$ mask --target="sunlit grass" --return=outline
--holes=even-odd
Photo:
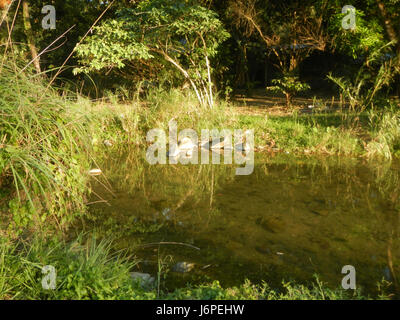
[[[276,116],[242,115],[238,116],[237,125],[255,129],[255,146],[273,145],[278,150],[286,152],[304,154],[319,154],[349,156],[372,158],[379,158],[383,160],[390,160],[399,154],[400,148],[400,115],[398,111],[386,111],[385,113],[373,111],[360,114],[320,114],[301,116],[296,115],[290,116]]]
[[[190,285],[169,292],[158,290],[156,286],[145,288],[131,278],[130,272],[135,265],[134,260],[122,252],[112,252],[110,241],[97,242],[92,238],[85,240],[81,237],[74,241],[68,243],[61,240],[46,240],[39,238],[34,238],[29,242],[12,242],[0,237],[0,299],[10,299],[85,300],[89,299],[94,300],[102,299],[113,300],[146,300],[160,299],[177,300],[186,299],[219,300],[225,299],[234,300],[331,300],[354,299],[369,299],[358,290],[349,292],[342,289],[330,289],[318,279],[307,284],[300,284],[293,282],[282,282],[281,288],[271,288],[265,282],[257,285],[247,281],[239,287],[224,288],[216,281],[192,287]],[[42,283],[43,276],[42,267],[52,265],[56,269],[55,290],[43,288]],[[389,296],[383,290],[377,298],[388,300]]]
[[[84,191],[86,183],[85,172],[88,166],[90,151],[90,145],[87,139],[86,119],[73,116],[68,109],[74,102],[63,99],[52,89],[46,90],[45,84],[39,78],[30,78],[28,74],[16,74],[14,68],[4,65],[0,75],[0,108],[2,115],[0,119],[0,137],[1,143],[0,166],[0,185],[9,192],[0,201],[2,208],[7,207],[11,210],[12,218],[11,225],[22,226],[28,226],[33,223],[40,228],[45,223],[54,222],[59,228],[63,228],[76,212],[82,212],[84,208]]]
[[[134,265],[133,260],[121,253],[112,253],[111,248],[111,243],[107,241],[96,242],[93,238],[85,242],[81,236],[71,243],[66,243],[60,240],[45,240],[37,237],[28,242],[10,242],[0,238],[0,259],[2,263],[0,269],[0,299],[117,299],[129,299],[134,293],[129,272]],[[47,265],[55,267],[55,280],[56,288],[52,290],[43,288],[42,283],[43,276],[42,268]]]

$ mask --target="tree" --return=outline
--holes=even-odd
[[[342,25],[342,21],[348,13],[342,13],[340,6],[337,6],[336,10],[332,12],[328,21],[327,29],[331,35],[332,41],[331,50],[340,52],[352,57],[354,59],[366,59],[368,52],[372,52],[385,44],[384,31],[378,19],[371,19],[370,15],[366,19],[366,12],[356,8],[354,14],[356,18],[356,24],[354,29],[344,29]]]
[[[41,73],[41,71],[39,59],[36,46],[35,43],[34,37],[30,20],[30,12],[29,5],[27,0],[23,0],[22,3],[23,12],[24,28],[28,44],[31,54],[33,62],[34,65],[37,73]]]
[[[194,1],[147,0],[140,2],[135,9],[123,9],[118,12],[116,18],[108,20],[93,30],[94,34],[81,44],[77,49],[77,53],[83,66],[75,69],[75,73],[116,68],[122,68],[131,61],[138,60],[151,60],[168,64],[180,72],[183,77],[189,81],[201,105],[213,106],[213,87],[211,79],[212,70],[209,59],[216,55],[219,45],[229,37],[216,13],[199,5]]]
[[[387,4],[380,0],[376,0],[381,15],[384,21],[385,28],[388,36],[391,41],[395,44],[395,52],[397,57],[395,61],[396,65],[395,67],[398,74],[400,74],[400,30],[398,26],[399,24],[399,12],[398,8],[400,4],[400,0],[392,0]],[[400,97],[400,77],[397,80],[397,93]],[[397,30],[395,27],[397,24]],[[396,6],[396,9],[393,7]]]
[[[389,6],[392,4],[390,9],[388,11],[387,6],[384,2],[380,0],[376,0],[380,13],[383,19],[386,31],[388,36],[390,40],[396,43],[396,50],[397,54],[400,54],[400,32],[398,26],[396,30],[395,26],[398,21],[394,22],[399,19],[399,10],[394,10],[393,6],[397,4],[397,9],[400,4],[400,0],[393,0],[389,2]]]
[[[257,34],[261,40],[265,45],[267,51],[273,55],[277,62],[275,65],[283,74],[296,74],[300,63],[314,50],[325,50],[327,39],[323,26],[323,14],[326,8],[327,1],[319,1],[320,6],[312,5],[304,6],[296,2],[286,5],[282,2],[276,4],[270,1],[244,0],[232,1],[231,10],[236,19],[235,23],[243,28],[248,37]]]
[[[360,111],[373,104],[378,93],[384,88],[389,88],[398,72],[398,61],[397,44],[396,39],[390,36],[385,39],[385,25],[380,22],[379,15],[373,15],[374,10],[377,10],[375,1],[369,2],[367,0],[367,5],[361,10],[356,8],[356,24],[354,29],[345,30],[342,26],[342,20],[345,15],[340,12],[332,14],[328,24],[328,29],[331,34],[334,41],[332,49],[350,56],[355,60],[355,68],[345,77],[331,74],[327,77],[337,84],[344,97],[348,99],[352,109],[356,108]],[[386,29],[390,29],[389,33],[394,32],[391,27],[386,27]]]
[[[281,73],[280,77],[271,81],[275,85],[267,88],[268,91],[275,91],[284,92],[286,99],[286,106],[289,107],[295,93],[309,89],[309,86],[299,80],[299,66],[314,50],[324,51],[328,41],[328,36],[323,24],[324,20],[324,15],[327,8],[327,1],[314,1],[310,4],[305,6],[296,1],[282,2],[251,0],[238,0],[231,3],[231,9],[232,14],[235,18],[234,23],[243,30],[247,37],[252,37],[257,36],[262,42],[269,57],[273,57],[274,64]]]
[[[297,93],[305,91],[310,89],[309,85],[300,81],[299,81],[298,77],[292,76],[284,76],[280,79],[273,79],[272,82],[275,85],[266,88],[268,92],[269,91],[281,92],[285,95],[286,101],[286,106],[287,108],[291,107],[292,101],[293,96]]]

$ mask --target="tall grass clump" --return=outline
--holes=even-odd
[[[27,72],[22,73],[14,66],[4,64],[1,70],[0,79],[0,188],[0,206],[3,218],[1,227],[7,227],[12,229],[31,228],[42,230],[44,226],[54,226],[65,229],[77,214],[84,212],[84,198],[87,175],[85,171],[88,164],[90,145],[85,127],[86,117],[78,117],[68,109],[69,101],[58,96],[54,89],[47,88],[41,77],[34,77]]]
[[[44,240],[40,238],[34,238],[29,243],[21,240],[12,242],[0,238],[0,299],[55,299],[59,300],[72,299],[86,300],[91,299],[133,299],[139,295],[142,299],[147,296],[139,288],[135,288],[129,272],[135,263],[130,261],[129,257],[121,252],[113,252],[109,241],[96,242],[92,239],[84,241],[82,236],[72,242],[67,242],[60,240]],[[54,266],[55,288],[47,288],[41,284],[46,274],[41,273],[44,266]]]
[[[236,123],[233,111],[229,109],[224,101],[217,99],[214,109],[202,107],[192,91],[179,89],[165,89],[161,87],[149,88],[143,95],[137,95],[131,100],[122,101],[116,96],[111,93],[99,101],[92,102],[82,97],[78,97],[78,102],[70,106],[68,110],[73,110],[75,116],[90,114],[90,120],[87,124],[90,128],[89,133],[93,146],[97,151],[105,140],[109,140],[116,146],[123,146],[132,153],[142,147],[146,147],[146,137],[149,130],[159,128],[168,131],[169,120],[175,120],[180,129],[190,128],[196,130],[200,136],[201,129],[236,127]],[[113,152],[118,151],[113,148]]]
[[[191,90],[173,89],[165,90],[161,88],[154,88],[148,91],[145,100],[149,110],[148,120],[151,128],[158,128],[167,129],[168,123],[171,119],[175,119],[181,129],[186,128],[191,128],[195,130],[200,134],[201,129],[221,128],[229,128],[235,126],[233,111],[228,109],[226,103],[219,98],[212,109],[199,105],[196,96]]]
[[[372,140],[366,144],[365,148],[368,157],[378,157],[390,160],[396,156],[400,156],[400,112],[393,110],[386,110],[385,112],[381,113],[371,110],[369,113],[369,118],[372,129]]]

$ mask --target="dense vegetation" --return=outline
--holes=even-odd
[[[92,193],[88,171],[108,153],[104,142],[109,141],[133,154],[140,153],[146,145],[146,133],[153,128],[166,128],[173,117],[183,128],[254,128],[257,151],[350,156],[387,162],[400,157],[400,118],[399,103],[400,81],[400,1],[361,0],[354,2],[356,21],[350,29],[342,26],[350,11],[342,13],[345,1],[315,0],[311,1],[239,0],[180,0],[106,1],[62,0],[42,1],[14,0],[0,5],[0,299],[157,299],[327,299],[364,298],[359,291],[353,297],[342,291],[325,288],[318,279],[308,286],[288,282],[280,288],[269,288],[267,284],[255,285],[248,283],[239,288],[223,289],[218,282],[166,292],[133,283],[129,274],[136,260],[117,252],[109,242],[96,243],[89,235],[72,240],[71,231],[82,225],[89,215],[87,204]],[[283,99],[278,114],[243,112],[237,105],[239,96],[248,96],[260,89],[269,96],[273,92]],[[44,292],[40,283],[42,265],[56,260],[61,283],[56,291]],[[42,28],[42,7],[51,4],[56,8],[56,29]],[[306,98],[311,110],[296,102],[296,97]],[[389,297],[382,291],[382,298]]]

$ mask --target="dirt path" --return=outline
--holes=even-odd
[[[311,105],[328,107],[333,109],[340,108],[340,97],[329,97],[309,98],[299,97],[293,99],[293,110],[288,110],[286,107],[285,97],[281,96],[268,95],[262,88],[258,90],[254,90],[254,93],[250,96],[236,95],[233,100],[233,104],[235,107],[235,111],[239,114],[264,115],[275,115],[279,116],[290,115],[297,109],[299,110],[304,109]]]

